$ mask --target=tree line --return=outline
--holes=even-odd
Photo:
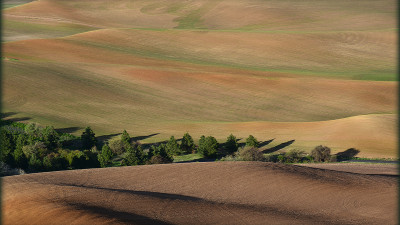
[[[171,136],[169,140],[165,142],[156,144],[152,144],[145,149],[142,144],[132,139],[125,129],[119,139],[114,139],[108,142],[100,143],[92,129],[87,126],[79,137],[66,133],[58,132],[51,126],[41,127],[34,123],[25,124],[14,122],[1,121],[0,138],[0,161],[14,168],[20,168],[27,172],[53,171],[57,170],[91,168],[115,166],[126,166],[152,164],[169,163],[173,162],[174,156],[196,153],[200,154],[205,158],[213,159],[218,158],[222,158],[222,160],[251,160],[281,162],[288,162],[287,158],[303,158],[303,152],[293,151],[288,155],[279,155],[271,156],[266,158],[258,148],[260,143],[254,136],[250,135],[246,140],[245,147],[239,149],[238,139],[232,134],[229,135],[224,143],[220,144],[213,136],[201,136],[197,146],[189,133],[185,133],[180,141]],[[322,154],[315,153],[312,157],[318,161],[327,161],[330,156],[330,149],[324,149]],[[120,158],[119,164],[115,164],[115,158]]]

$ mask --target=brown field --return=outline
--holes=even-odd
[[[3,178],[3,218],[4,224],[185,224],[397,224],[397,178],[390,175],[369,175],[353,173],[319,169],[290,165],[255,162],[214,162],[212,163],[189,163],[81,170],[54,172],[14,176]],[[365,164],[364,168],[368,170],[369,165]]]
[[[396,71],[397,42],[395,0],[365,1],[315,1],[207,0],[150,0],[128,1],[84,0],[77,1],[43,0],[39,1],[7,0],[8,8],[4,10],[3,55],[3,108],[15,120],[37,122],[43,125],[53,125],[57,128],[71,128],[78,135],[84,126],[91,126],[98,135],[118,134],[125,129],[133,136],[155,135],[142,142],[165,140],[171,135],[180,136],[189,131],[196,140],[202,135],[212,135],[222,142],[231,133],[242,139],[253,133],[261,142],[275,138],[273,144],[296,140],[290,147],[307,151],[319,144],[329,145],[335,153],[351,148],[358,148],[362,157],[396,157],[397,92]]]

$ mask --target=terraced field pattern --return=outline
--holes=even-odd
[[[3,109],[12,119],[35,122],[60,128],[71,128],[78,135],[85,126],[91,126],[97,135],[116,134],[125,129],[134,136],[154,135],[143,142],[166,140],[170,135],[181,136],[188,131],[196,140],[202,135],[211,135],[223,142],[231,132],[241,139],[251,134],[261,141],[274,139],[272,145],[295,140],[290,147],[308,151],[320,144],[330,146],[334,153],[357,147],[360,157],[396,157],[397,92],[396,71],[397,42],[396,1],[392,0],[215,0],[36,0],[5,0],[3,6]]]

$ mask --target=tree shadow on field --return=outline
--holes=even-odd
[[[347,151],[340,152],[336,154],[335,154],[337,158],[337,161],[343,161],[352,159],[353,157],[357,155],[360,151],[354,148],[350,148],[350,149],[345,150]]]
[[[0,114],[1,116],[0,117],[1,119],[6,118],[10,116],[12,116],[17,114],[19,113],[13,112],[4,112],[6,113],[2,113]]]
[[[161,133],[155,133],[153,134],[141,136],[132,137],[131,140],[132,141],[136,141],[134,142],[146,139],[157,135]]]
[[[33,118],[29,117],[18,117],[16,118],[11,118],[6,120],[13,122],[18,122],[30,120]]]
[[[263,153],[271,153],[277,151],[286,147],[290,145],[296,141],[294,140],[290,140],[290,141],[282,143],[274,147],[264,150]]]
[[[114,133],[116,134],[104,135],[98,136],[97,139],[100,143],[105,144],[103,143],[114,137],[117,136],[121,135],[123,133]]]
[[[69,127],[65,128],[60,128],[54,129],[59,133],[73,133],[83,128],[81,127]]]
[[[261,142],[260,141],[259,148],[261,148],[269,144],[276,139],[274,138],[269,140]]]

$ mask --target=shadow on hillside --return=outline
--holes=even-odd
[[[33,118],[29,117],[18,117],[16,118],[11,118],[6,120],[13,122],[18,122],[30,120]]]
[[[83,128],[81,127],[69,127],[65,128],[60,128],[54,129],[59,133],[73,133]]]
[[[118,136],[122,134],[123,133],[114,133],[116,134],[104,135],[98,136],[97,139],[99,142],[103,143],[116,136]]]
[[[91,214],[95,214],[100,215],[103,217],[124,223],[129,224],[138,224],[142,225],[147,224],[152,224],[157,225],[155,224],[165,225],[169,225],[172,223],[165,222],[161,220],[156,219],[133,213],[129,212],[117,211],[116,210],[100,206],[92,205],[91,205],[87,203],[69,203],[65,202],[64,204],[67,204],[79,210],[90,212]]]
[[[260,141],[259,148],[261,148],[269,144],[276,139],[274,138],[269,140],[261,142]]]
[[[19,113],[13,112],[4,112],[6,113],[2,113],[0,114],[0,118],[4,119],[2,118],[8,118],[6,117],[12,116],[17,114]]]
[[[353,157],[357,155],[360,151],[354,148],[350,148],[350,149],[345,150],[347,151],[340,152],[336,154],[335,154],[337,158],[337,161],[343,161],[352,159]]]
[[[161,133],[155,133],[153,134],[141,136],[132,137],[131,140],[132,141],[136,141],[134,142],[146,139],[157,135]]]
[[[286,147],[290,145],[296,141],[294,140],[290,140],[290,141],[282,143],[274,147],[264,150],[263,153],[271,153],[277,151]]]

